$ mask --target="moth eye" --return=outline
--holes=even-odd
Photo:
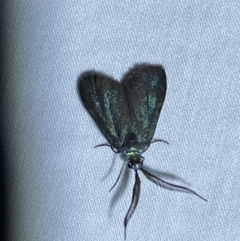
[[[132,162],[129,161],[128,164],[128,166],[131,170],[133,167]]]
[[[134,169],[136,171],[140,169],[141,169],[143,162],[143,158],[139,156],[135,156],[131,158],[128,163],[128,167],[131,169]]]

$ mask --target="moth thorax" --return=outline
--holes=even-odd
[[[136,155],[133,155],[129,157],[128,166],[131,169],[137,170],[141,169],[143,162],[144,158],[138,154],[134,154]]]

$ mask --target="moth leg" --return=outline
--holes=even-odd
[[[114,153],[118,154],[121,152],[116,149],[114,149],[114,147],[112,145],[108,144],[100,144],[93,147],[95,148],[103,146],[106,146],[111,148]]]
[[[167,144],[168,144],[170,143],[162,139],[155,139],[157,140],[153,140],[150,142],[151,144],[157,142],[163,142]]]
[[[148,146],[145,151],[149,148],[152,143],[159,142],[163,142],[167,144],[170,144],[166,141],[161,139],[154,139],[156,140],[152,140]]]
[[[123,164],[118,176],[117,179],[113,185],[110,189],[109,192],[115,187],[119,180],[124,168],[125,164],[125,162],[123,162]]]

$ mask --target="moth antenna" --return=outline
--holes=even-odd
[[[124,238],[126,241],[126,230],[128,222],[129,221],[137,206],[140,194],[140,186],[141,182],[137,171],[135,171],[135,183],[133,188],[132,199],[131,203],[124,220]]]
[[[194,191],[186,187],[178,185],[173,184],[163,180],[152,174],[145,170],[145,169],[142,168],[140,169],[147,178],[148,179],[152,182],[161,187],[170,190],[177,191],[181,192],[190,193],[195,195],[205,201],[207,201],[208,200],[204,198]]]

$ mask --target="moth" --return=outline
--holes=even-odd
[[[109,144],[103,144],[97,146],[108,146],[116,153],[120,153],[124,158],[123,165],[117,180],[111,189],[116,185],[122,172],[125,162],[135,173],[135,182],[132,193],[132,200],[124,220],[124,236],[126,240],[126,231],[127,225],[138,204],[141,182],[139,176],[139,170],[143,173],[147,179],[159,186],[167,189],[185,192],[193,194],[206,201],[208,201],[192,190],[188,188],[170,183],[161,179],[155,175],[146,170],[143,165],[144,159],[142,155],[149,147],[151,143],[158,141],[167,142],[161,139],[153,140],[153,137],[161,110],[164,102],[167,88],[166,75],[164,68],[160,65],[142,64],[138,64],[128,71],[120,82],[102,73],[94,71],[88,71],[81,74],[78,84],[78,88],[82,102],[88,112],[97,125]]]

